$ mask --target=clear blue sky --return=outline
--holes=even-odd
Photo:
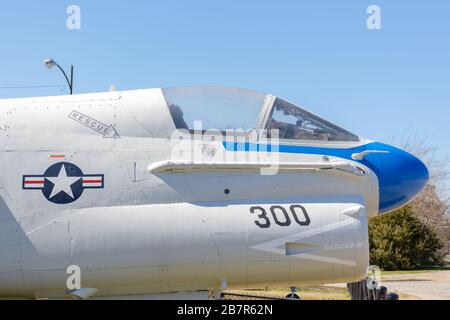
[[[405,135],[416,135],[441,148],[443,154],[450,154],[450,1],[362,0],[316,0],[312,1],[224,0],[96,1],[29,1],[2,1],[0,8],[0,86],[65,84],[57,70],[47,70],[42,62],[45,57],[53,57],[66,67],[73,63],[76,67],[75,90],[82,93],[107,90],[112,83],[122,89],[210,84],[244,87],[272,93],[300,104],[359,135],[376,140],[384,140]],[[61,89],[47,88],[26,90],[0,89],[0,98],[62,94]],[[382,30],[370,31],[366,28],[367,7],[372,4],[380,5],[382,12]],[[66,9],[72,3],[81,7],[81,30],[67,30],[66,25]]]

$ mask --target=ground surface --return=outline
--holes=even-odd
[[[349,300],[350,297],[345,287],[314,286],[310,287],[303,287],[298,289],[297,295],[301,297],[302,300]],[[262,290],[240,290],[228,291],[229,295],[225,296],[227,300],[238,300],[245,299],[239,295],[249,295],[253,297],[247,299],[264,299],[268,298],[279,299],[283,299],[289,294],[290,290],[289,288],[272,288],[274,289]],[[234,296],[235,293],[238,296]]]
[[[401,300],[450,300],[450,270],[444,271],[425,271],[403,272],[386,272],[382,278],[382,285],[387,287],[389,292],[394,292],[399,294]],[[298,295],[304,300],[350,300],[345,284],[338,285],[303,287],[298,289]],[[257,297],[278,299],[283,298],[289,293],[289,288],[276,288],[267,290],[233,291],[228,293],[240,295],[246,294]],[[230,295],[226,299],[242,299],[242,297]]]
[[[418,273],[414,273],[410,274],[406,273],[394,274],[388,274],[382,277],[383,285],[387,287],[389,291],[399,293],[402,300],[450,300],[450,271],[445,271],[428,272]]]

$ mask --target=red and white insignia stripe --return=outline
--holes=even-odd
[[[100,176],[84,176],[83,179],[83,188],[103,188],[104,184],[104,176],[102,175],[98,175]]]
[[[40,189],[44,188],[45,178],[43,177],[24,177],[24,179],[23,184],[24,182],[23,188],[26,189]]]

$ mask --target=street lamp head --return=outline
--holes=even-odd
[[[46,59],[45,58],[44,63],[47,67],[47,68],[51,69],[52,68],[56,65],[56,62],[52,59]]]
[[[63,74],[66,80],[70,90],[70,94],[72,95],[73,91],[73,65],[71,68],[70,80],[66,73],[58,63],[57,63],[52,59],[45,59],[44,62],[48,69],[54,68],[52,67],[57,66],[58,68]]]

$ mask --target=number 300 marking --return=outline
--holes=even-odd
[[[285,207],[277,205],[270,208],[270,212],[274,221],[278,225],[282,227],[287,227],[291,225],[292,221],[290,216]],[[303,206],[299,205],[293,205],[289,206],[290,212],[296,223],[301,226],[309,226],[311,222],[310,218],[306,210]],[[255,223],[259,228],[266,229],[271,227],[271,221],[265,209],[259,206],[255,206],[250,208],[250,213],[254,214],[258,214],[259,220],[256,220]],[[298,214],[303,215],[302,219],[299,218]]]

